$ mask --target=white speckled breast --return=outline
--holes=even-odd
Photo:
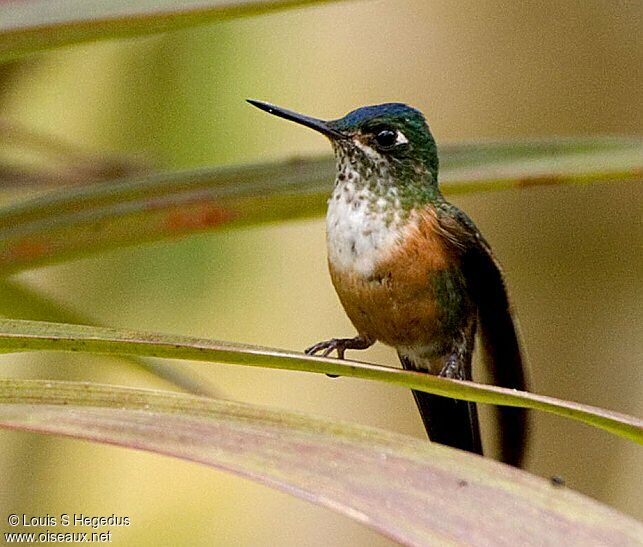
[[[396,200],[395,189],[390,189],[386,199],[375,194],[367,187],[360,185],[354,173],[349,180],[338,180],[328,203],[327,220],[327,235],[328,259],[338,271],[348,271],[368,277],[373,271],[376,265],[388,256],[393,246],[401,240],[400,218],[394,205]]]

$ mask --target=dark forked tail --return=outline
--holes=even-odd
[[[476,404],[464,401],[413,390],[413,394],[428,435],[431,441],[478,454],[482,454],[482,449]],[[409,360],[400,355],[400,360],[404,368],[408,370],[417,370]]]

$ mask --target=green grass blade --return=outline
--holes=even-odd
[[[226,470],[342,513],[405,545],[451,544],[538,545],[635,545],[643,536],[641,524],[589,498],[516,469],[471,454],[376,429],[228,401],[214,400],[178,394],[92,384],[4,380],[0,380],[0,427],[66,436],[160,453]]]
[[[0,351],[11,352],[36,350],[138,355],[263,367],[278,369],[295,370],[382,381],[422,391],[476,402],[536,409],[577,420],[643,444],[643,421],[633,417],[577,403],[564,401],[549,397],[486,385],[440,378],[426,374],[359,362],[309,356],[295,352],[198,338],[54,323],[0,319]]]
[[[261,14],[276,10],[326,3],[339,0],[132,0],[90,2],[72,0],[22,0],[18,2],[0,3],[0,62],[49,49],[77,43],[113,38],[140,36],[210,23],[229,18]]]
[[[0,208],[0,273],[9,273],[118,247],[183,236],[191,233],[322,215],[334,175],[333,160],[328,157],[245,166],[223,167],[134,177],[94,186],[61,190],[34,199]],[[639,180],[643,164],[643,143],[638,140],[608,139],[579,139],[496,144],[476,144],[445,147],[442,153],[442,189],[449,194],[553,184],[571,184],[610,180]]]

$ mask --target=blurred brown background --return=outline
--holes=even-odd
[[[331,151],[320,136],[260,113],[245,104],[245,97],[259,98],[320,117],[337,117],[358,106],[392,100],[410,103],[426,113],[438,142],[602,134],[641,134],[642,3],[589,1],[543,2],[377,1],[340,3],[223,23],[156,37],[75,47],[27,60],[2,71],[0,116],[66,139],[92,150],[131,154],[165,168],[244,162]],[[643,412],[642,337],[641,189],[639,184],[614,183],[577,187],[553,187],[464,196],[455,200],[479,225],[503,262],[522,328],[536,392],[641,416]],[[109,325],[212,337],[299,350],[321,339],[353,334],[326,274],[323,219],[201,236],[122,250],[17,276],[65,305]],[[344,517],[250,482],[197,465],[134,451],[20,433],[0,432],[0,513],[56,514],[62,512],[129,515],[133,526],[113,531],[116,545],[389,545],[389,541]],[[409,391],[356,380],[235,367],[195,365],[195,369],[229,398],[344,419],[421,437],[425,435]],[[587,426],[538,413],[528,470],[543,476],[561,475],[567,485],[639,518],[643,517],[642,448]],[[3,356],[2,375],[75,379],[167,388],[166,384],[99,358],[63,354]],[[397,363],[392,350],[379,346],[359,357],[386,364]]]

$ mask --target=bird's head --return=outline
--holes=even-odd
[[[418,185],[428,191],[437,190],[438,160],[436,144],[423,114],[418,110],[401,103],[389,103],[359,108],[336,120],[326,121],[299,114],[261,101],[249,100],[251,104],[274,115],[290,120],[318,131],[330,139],[339,165],[353,169],[365,180],[375,177],[388,178],[396,185],[401,186],[409,185],[419,190]]]

